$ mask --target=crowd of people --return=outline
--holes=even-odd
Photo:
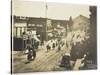
[[[64,44],[61,40],[57,39],[53,39],[48,41],[45,43],[45,48],[48,53],[50,50],[57,50],[58,53],[62,48]]]
[[[86,67],[85,61],[88,54],[87,44],[88,45],[87,39],[90,37],[85,35],[87,34],[85,32],[77,31],[73,32],[75,31],[72,32],[69,32],[66,37],[57,38],[48,40],[49,41],[45,41],[43,45],[45,47],[44,51],[45,49],[48,54],[50,50],[56,50],[56,52],[60,52],[63,48],[63,46],[67,46],[65,47],[67,52],[67,50],[69,50],[69,54],[68,52],[63,55],[61,61],[60,65],[58,66],[66,68],[67,70],[72,69],[73,69],[75,65],[75,61],[76,63],[77,59],[81,59],[81,62],[80,67],[82,63],[84,63]],[[28,50],[28,54],[27,58],[29,61],[32,60],[33,57],[33,61],[36,57],[36,50],[37,50],[39,46],[41,41],[34,38],[32,34],[30,35],[28,35],[26,40],[25,38],[24,40],[24,44],[26,41],[26,47]],[[79,69],[82,67],[77,68]],[[24,34],[25,36],[25,33]]]
[[[67,50],[68,49],[71,51],[69,53],[65,53],[63,57],[62,55],[62,58],[60,66],[62,67],[62,66],[68,70],[72,70],[72,69],[74,70],[85,69],[83,68],[87,69],[87,62],[86,64],[87,57],[89,53],[89,51],[88,47],[89,43],[88,40],[89,36],[87,36],[85,32],[81,31],[77,31],[75,32],[71,32],[67,35],[66,40],[67,40],[66,43]]]

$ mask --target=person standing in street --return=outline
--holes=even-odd
[[[27,40],[27,36],[26,32],[23,32],[23,36],[22,34],[23,40],[23,48],[24,54],[26,52],[26,48]]]

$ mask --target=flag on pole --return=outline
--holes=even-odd
[[[48,10],[48,7],[46,2],[46,10]]]
[[[45,0],[46,8],[47,11],[48,9],[48,8],[46,0]]]

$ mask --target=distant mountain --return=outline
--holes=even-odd
[[[73,29],[77,29],[75,30],[79,29],[84,30],[90,29],[89,28],[90,21],[89,18],[86,17],[82,15],[80,15],[74,19],[73,20]]]

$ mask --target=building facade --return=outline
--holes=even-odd
[[[53,19],[43,18],[39,17],[41,18],[33,17],[29,17],[17,16],[13,16],[13,36],[19,38],[21,38],[23,33],[23,32],[32,31],[36,31],[36,33],[39,37],[39,38],[41,41],[48,40],[48,33],[53,33],[56,27],[56,30],[58,28],[59,30],[59,26],[65,28],[65,29],[67,33],[67,29],[68,21],[66,20],[57,20]]]

